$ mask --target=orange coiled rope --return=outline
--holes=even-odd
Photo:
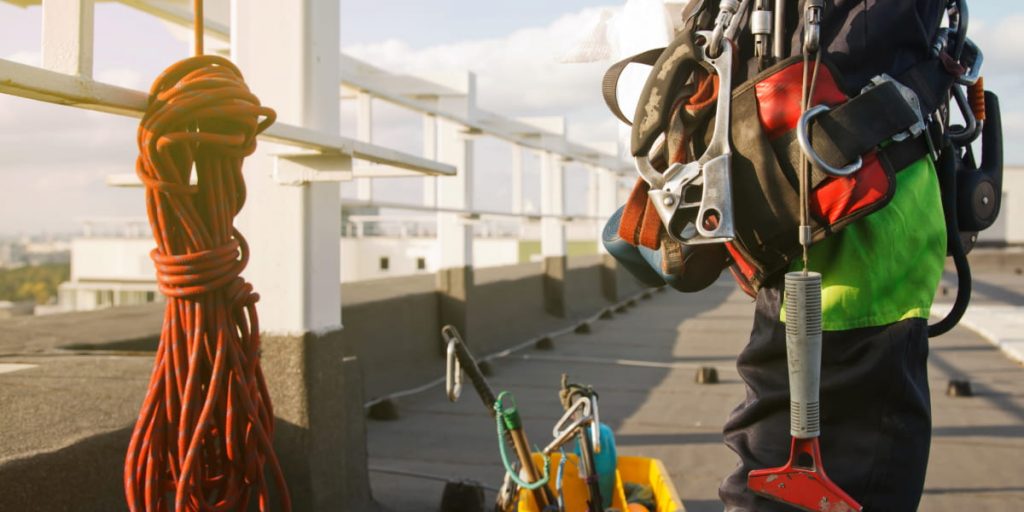
[[[246,194],[242,171],[242,159],[255,151],[257,134],[273,123],[276,114],[249,91],[237,67],[219,56],[198,56],[175,63],[156,80],[150,92],[149,105],[138,131],[139,154],[136,171],[146,188],[147,211],[157,246],[151,253],[160,289],[167,299],[162,333],[148,390],[127,453],[124,476],[127,502],[131,511],[216,511],[247,510],[254,497],[263,511],[270,508],[270,494],[265,469],[271,472],[282,508],[290,510],[288,491],[271,441],[274,415],[259,362],[259,327],[255,305],[259,297],[240,276],[248,261],[248,247],[242,235],[233,228],[233,219],[244,204]],[[196,184],[189,184],[194,163]]]

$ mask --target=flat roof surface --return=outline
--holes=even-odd
[[[716,492],[721,479],[734,468],[737,458],[721,441],[722,422],[746,393],[735,369],[735,356],[746,342],[752,321],[753,303],[725,279],[701,294],[659,293],[610,320],[596,321],[591,334],[568,334],[555,338],[553,350],[529,349],[492,362],[492,388],[514,392],[532,444],[545,445],[561,412],[557,394],[561,372],[568,372],[574,381],[593,384],[600,394],[601,419],[615,430],[619,454],[658,457],[665,463],[689,512],[722,512]],[[962,327],[932,341],[929,370],[934,419],[932,452],[921,510],[939,512],[1024,510],[1024,369],[972,331]],[[445,482],[396,473],[412,473],[443,479],[471,479],[496,488],[503,475],[498,456],[495,426],[472,389],[467,386],[459,403],[449,403],[440,387],[397,400],[400,420],[368,422],[371,477],[375,499],[392,511],[436,510]],[[1024,306],[1024,277],[1003,273],[978,275],[978,304],[1017,299]],[[970,378],[976,395],[969,398],[951,398],[944,394],[950,378]],[[721,383],[701,386],[693,381],[698,366],[715,366]]]
[[[690,512],[719,511],[717,484],[736,462],[732,453],[720,443],[722,421],[744,393],[733,363],[749,332],[754,305],[728,281],[721,281],[702,294],[657,293],[612,319],[595,321],[592,334],[569,334],[555,338],[554,350],[526,350],[493,362],[492,387],[515,392],[533,444],[545,444],[561,411],[556,394],[561,372],[568,372],[574,380],[594,384],[601,394],[601,418],[616,430],[620,453],[660,457],[665,462]],[[0,464],[39,453],[52,453],[84,439],[128,428],[134,421],[151,369],[155,339],[159,329],[162,304],[91,312],[0,320]],[[1000,511],[1024,509],[1024,369],[976,333],[962,327],[932,342],[930,376],[935,421],[929,476],[921,511]],[[496,487],[501,479],[494,426],[469,386],[458,404],[448,403],[439,387],[397,400],[401,419],[392,422],[368,421],[370,462],[372,469],[418,473],[444,479],[474,479]],[[375,498],[393,511],[432,510],[439,504],[443,482],[376,471],[371,473]],[[1024,277],[1011,270],[977,272],[973,307],[1024,307]],[[970,378],[977,396],[951,399],[943,393],[950,378]],[[705,386],[694,384],[694,373],[700,365],[716,366],[722,382]],[[940,293],[938,301],[952,301]]]

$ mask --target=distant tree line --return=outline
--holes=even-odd
[[[18,301],[27,300],[34,300],[36,304],[44,304],[50,302],[57,294],[59,284],[68,280],[70,275],[70,266],[66,264],[45,264],[9,269],[0,269],[0,300]]]

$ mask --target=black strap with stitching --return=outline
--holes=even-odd
[[[661,47],[645,51],[626,58],[614,64],[606,71],[602,81],[602,94],[606,104],[613,114],[620,120],[627,125],[632,126],[632,121],[627,118],[621,110],[618,100],[617,88],[621,75],[630,64],[640,64],[653,66],[666,48]]]

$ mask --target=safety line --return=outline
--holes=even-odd
[[[521,343],[505,349],[497,351],[477,359],[481,363],[507,357],[514,353],[522,350],[535,344],[539,341],[546,338],[554,338],[571,333],[582,323],[596,322],[609,309],[617,309],[637,300],[646,295],[656,292],[658,289],[646,289],[610,306],[591,316],[583,318],[572,325],[564,328],[551,331],[529,339]],[[369,408],[380,403],[420,393],[442,384],[445,382],[445,378],[441,377],[422,385],[390,393],[365,402],[364,408]]]

